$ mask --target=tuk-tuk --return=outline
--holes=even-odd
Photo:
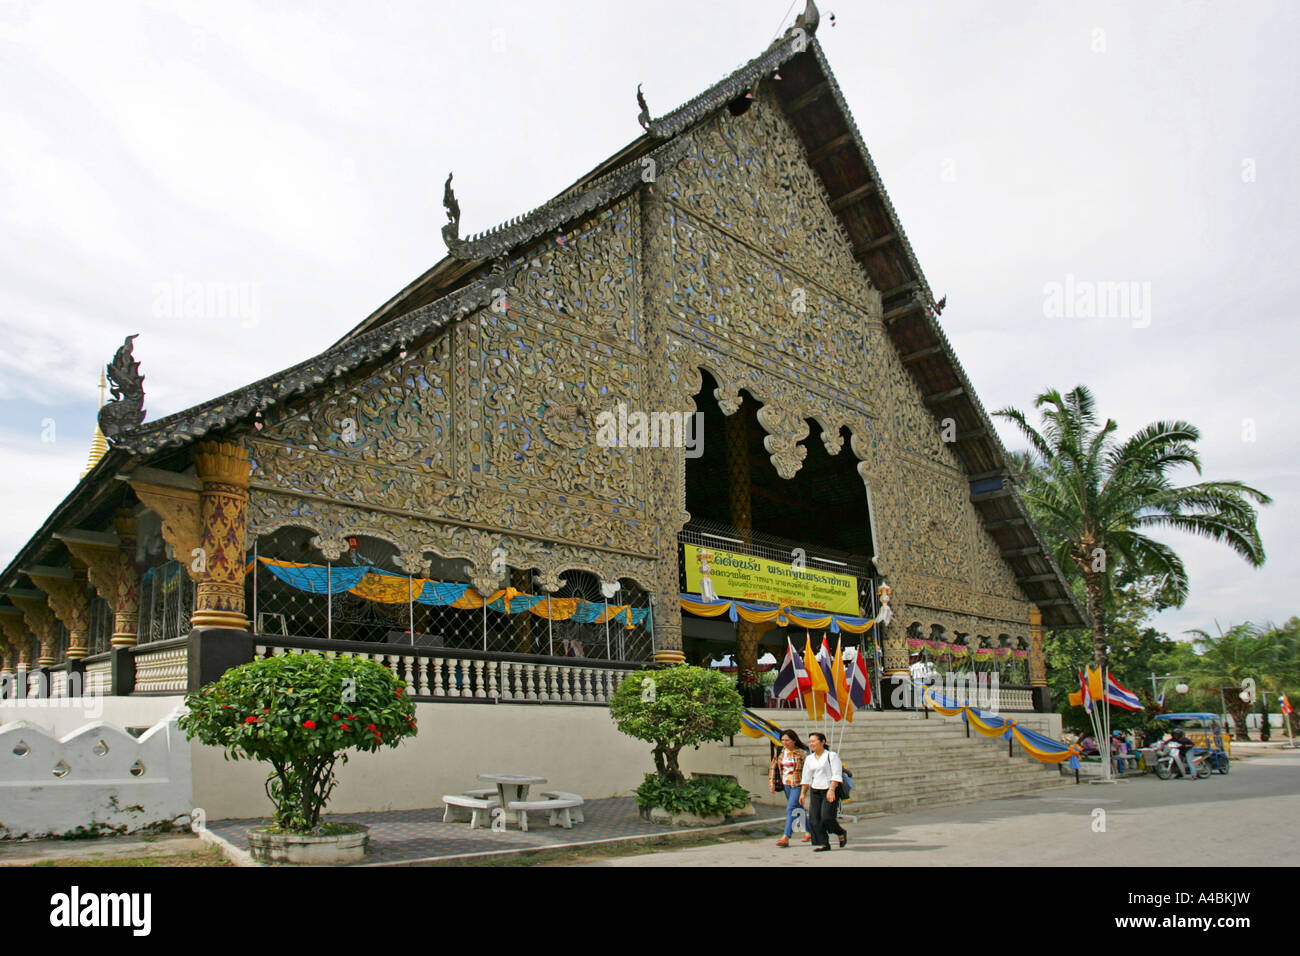
[[[1210,769],[1219,773],[1228,774],[1230,764],[1230,737],[1225,733],[1219,715],[1208,713],[1173,713],[1160,715],[1158,719],[1181,727],[1185,734],[1199,746],[1207,751],[1205,760]]]

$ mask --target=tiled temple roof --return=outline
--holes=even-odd
[[[658,169],[670,169],[687,154],[689,130],[781,71],[775,92],[800,137],[853,247],[853,254],[883,298],[886,330],[937,418],[951,417],[959,428],[953,448],[972,485],[972,501],[1030,599],[1041,606],[1048,626],[1082,626],[1083,617],[1071,590],[1012,486],[1009,458],[938,320],[933,293],[815,34],[820,15],[810,0],[794,26],[759,55],[675,110],[643,124],[647,132],[545,204],[485,231],[460,240],[451,224],[443,233],[451,253],[325,352],[250,385],[178,413],[122,431],[111,438],[114,450],[144,456],[198,439],[251,418],[258,411],[308,391],[431,333],[489,302],[493,269],[508,254],[640,188],[643,156],[655,159]]]

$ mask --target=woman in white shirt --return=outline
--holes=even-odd
[[[815,732],[809,736],[809,746],[812,752],[804,760],[799,802],[806,810],[813,837],[814,852],[830,850],[829,833],[838,834],[840,848],[844,847],[847,841],[847,834],[837,821],[838,799],[836,792],[843,782],[843,771],[839,755],[827,749],[825,735]]]

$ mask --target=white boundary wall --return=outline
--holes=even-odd
[[[159,824],[188,825],[193,807],[191,749],[176,725],[177,713],[167,713],[138,739],[110,722],[81,720],[79,708],[41,706],[36,702],[0,708],[0,829],[0,836],[17,837],[59,834],[94,826],[132,831]],[[13,719],[22,711],[26,719]]]
[[[335,767],[339,782],[326,809],[332,813],[440,807],[442,795],[491,786],[476,779],[479,773],[518,773],[546,777],[550,783],[536,791],[554,788],[595,798],[629,794],[653,768],[650,744],[618,733],[606,707],[510,704],[486,705],[416,702],[417,736],[377,753],[352,753],[347,764]],[[263,787],[271,767],[261,762],[223,760],[223,750],[192,742],[187,745],[192,777],[192,803],[209,820],[268,816],[272,809]],[[0,702],[0,723],[22,719],[57,736],[71,734],[94,719],[116,727],[147,727],[168,716],[184,699],[180,697],[105,697],[94,700],[93,707],[44,706],[42,701]],[[13,799],[0,795],[0,823]],[[139,799],[118,798],[123,805],[142,803]],[[144,761],[152,774],[158,758]],[[43,768],[52,783],[62,782]]]

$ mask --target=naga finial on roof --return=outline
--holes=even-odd
[[[443,204],[448,217],[448,222],[442,228],[442,235],[449,248],[459,243],[459,224],[461,216],[461,211],[452,186],[453,173],[449,172],[444,187]]]
[[[123,431],[142,423],[145,417],[143,379],[139,372],[139,363],[134,359],[132,343],[139,333],[127,336],[106,368],[112,399],[102,406],[98,414],[99,428],[105,437],[112,440]]]
[[[805,10],[795,19],[794,28],[803,30],[810,35],[816,32],[820,19],[820,15],[814,0],[806,0]]]
[[[651,118],[646,101],[642,92],[641,85],[639,82],[637,89],[637,101],[640,108],[640,112],[637,118],[640,125],[646,130],[650,129]]]

